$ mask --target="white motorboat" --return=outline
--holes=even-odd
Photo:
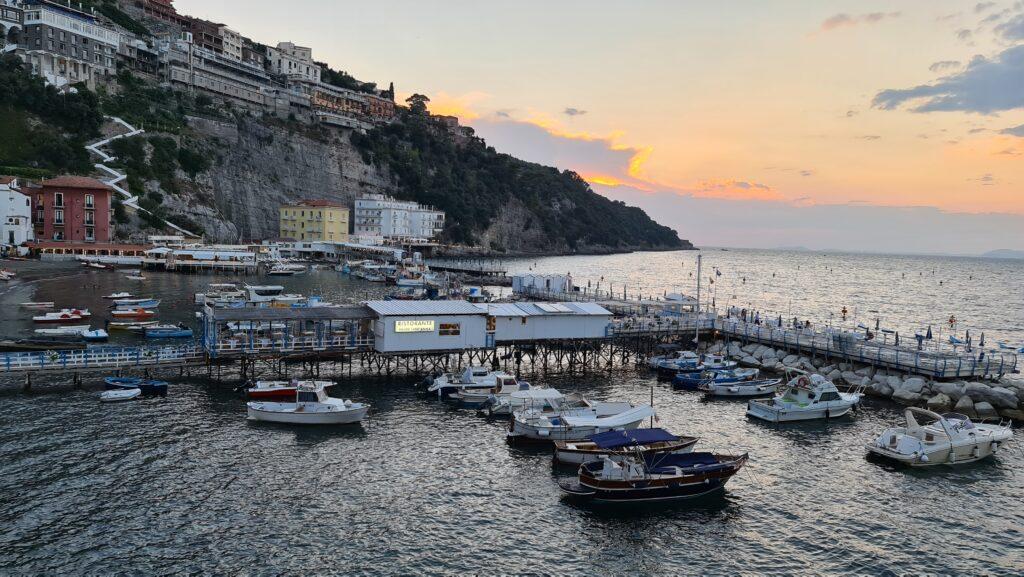
[[[105,299],[111,300],[118,299],[132,298],[134,296],[128,292],[118,292],[112,294],[103,296],[104,300]]]
[[[755,380],[728,382],[717,382],[711,381],[700,385],[697,389],[708,395],[718,397],[753,397],[773,395],[776,391],[781,382],[781,379],[762,379]]]
[[[100,401],[107,403],[130,401],[139,397],[142,393],[141,388],[125,388],[121,389],[104,390],[100,395]]]
[[[975,424],[965,415],[956,413],[938,414],[921,408],[909,407],[905,410],[906,426],[887,429],[872,442],[866,445],[869,454],[914,467],[961,464],[977,461],[995,454],[1003,443],[1013,438],[1012,428],[1007,424]],[[919,424],[918,417],[926,424]]]
[[[515,377],[503,371],[490,371],[485,367],[468,367],[460,374],[446,373],[433,379],[427,379],[428,386],[427,392],[436,393],[438,397],[443,399],[452,397],[457,392],[468,390],[475,390],[480,391],[489,390],[497,386],[499,379],[511,378],[514,382]]]
[[[294,263],[276,262],[268,271],[267,275],[278,276],[293,276],[293,275],[305,273],[307,269],[305,265]]]
[[[530,384],[524,381],[518,381],[513,375],[498,375],[496,379],[495,386],[489,389],[469,388],[460,389],[450,396],[466,406],[476,407],[488,402],[496,402],[498,398],[508,397],[515,392],[531,390]]]
[[[252,420],[291,424],[352,424],[361,422],[369,410],[369,405],[330,397],[325,393],[325,387],[333,385],[331,381],[301,381],[296,384],[295,402],[247,402],[248,418]]]
[[[859,404],[863,396],[862,389],[848,393],[841,393],[833,383],[820,375],[800,375],[790,380],[774,398],[749,401],[746,415],[774,423],[782,422],[837,418],[846,415]]]
[[[79,336],[83,333],[90,330],[90,325],[86,324],[87,325],[69,325],[53,328],[37,329],[33,330],[35,334],[54,336]]]
[[[254,303],[279,303],[288,304],[300,302],[306,298],[302,294],[288,294],[284,293],[284,287],[279,285],[247,285],[245,285],[247,300]]]
[[[489,416],[511,416],[512,412],[528,409],[554,411],[556,406],[562,406],[565,402],[566,396],[554,388],[533,388],[523,391],[516,391],[505,397],[495,398],[493,402],[486,402],[481,409],[486,411]]]
[[[203,293],[195,293],[194,298],[196,304],[211,304],[214,306],[219,306],[246,301],[247,292],[239,289],[237,285],[233,283],[213,283],[207,286],[207,292]]]
[[[93,330],[87,330],[80,333],[83,340],[90,342],[103,342],[108,340],[109,336],[106,330],[102,329],[97,329]]]
[[[0,280],[6,281],[10,281],[16,277],[16,273],[12,271],[6,270],[0,270]]]
[[[22,308],[37,310],[43,310],[50,309],[54,307],[54,302],[50,301],[45,302],[24,302],[19,305]]]
[[[695,352],[686,350],[679,350],[668,354],[653,356],[647,360],[648,366],[653,369],[657,369],[662,362],[671,362],[680,363],[687,366],[695,367],[699,364],[700,358]]]
[[[563,410],[552,413],[530,409],[513,413],[513,418],[507,437],[510,442],[582,441],[593,435],[608,431],[636,429],[646,420],[655,416],[653,407],[646,405],[632,407],[610,416],[599,416],[594,408],[582,408]]]

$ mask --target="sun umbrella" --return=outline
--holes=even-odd
[[[898,346],[899,346],[900,340],[898,330],[895,334],[895,345]]]
[[[925,337],[928,341],[933,339],[932,328],[930,324],[928,327],[927,333]]]
[[[985,345],[985,336],[984,332],[982,332],[979,341],[979,347],[984,347]]]

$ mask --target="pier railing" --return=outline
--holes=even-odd
[[[749,323],[735,319],[719,318],[716,323],[716,328],[727,336],[811,355],[820,355],[939,378],[977,377],[1008,374],[1017,371],[1017,356],[988,350],[977,354],[954,354],[920,350],[864,340],[856,337],[853,333],[842,331],[817,331]]]
[[[608,327],[606,335],[610,336],[676,334],[696,331],[698,327],[702,330],[710,330],[715,328],[715,320],[711,317],[702,317],[698,320],[695,315],[674,317],[631,317],[614,320]]]
[[[374,339],[373,335],[360,337],[353,335],[333,335],[323,336],[313,335],[296,337],[287,335],[270,337],[250,334],[223,338],[215,342],[211,356],[221,357],[257,353],[280,353],[284,354],[310,352],[351,352],[372,350],[374,346]]]
[[[80,370],[162,366],[177,366],[200,362],[205,354],[201,347],[191,344],[178,346],[130,347],[101,347],[76,350],[0,353],[0,372],[72,372]]]

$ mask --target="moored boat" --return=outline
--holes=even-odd
[[[581,441],[595,434],[610,431],[637,429],[645,420],[656,416],[653,407],[645,405],[628,408],[615,414],[606,416],[597,416],[596,410],[591,407],[563,410],[551,413],[529,409],[514,413],[507,437],[509,443],[541,443],[557,441]]]
[[[105,388],[108,390],[132,389],[137,388],[144,379],[135,377],[104,377]]]
[[[138,388],[123,388],[125,389],[109,390],[103,391],[100,395],[100,401],[106,403],[121,402],[133,400],[141,396],[143,392]]]
[[[159,299],[145,298],[126,298],[122,299],[115,299],[113,302],[115,307],[120,309],[129,308],[142,308],[149,309],[158,308],[161,302]]]
[[[143,331],[145,338],[188,338],[193,336],[192,329],[182,324],[176,325],[155,325],[144,327]]]
[[[676,374],[673,378],[673,387],[678,389],[693,390],[698,390],[701,385],[709,383],[733,383],[741,381],[754,380],[759,374],[759,369],[747,368],[738,369],[714,370],[706,370],[698,372],[681,372]]]
[[[747,398],[774,395],[781,383],[781,379],[762,379],[758,380],[741,381],[723,383],[717,382],[710,382],[700,385],[699,390],[709,396],[718,397],[738,397]]]
[[[90,330],[90,325],[68,325],[60,327],[41,329],[35,329],[34,332],[36,334],[52,336],[79,336],[84,332]]]
[[[577,465],[598,460],[605,456],[616,453],[647,456],[659,453],[681,453],[690,452],[698,440],[696,437],[678,437],[661,428],[652,428],[607,432],[594,435],[584,441],[555,441],[554,459],[557,463]]]
[[[92,313],[87,309],[62,309],[61,311],[51,312],[38,316],[31,317],[35,323],[67,323],[74,322],[90,318]]]
[[[727,482],[746,464],[749,455],[732,456],[701,452],[685,453],[661,453],[643,457],[612,458],[608,457],[581,465],[576,482],[560,482],[560,487],[566,495],[582,500],[604,503],[650,502],[694,498],[722,490]]]
[[[486,367],[472,366],[467,368],[460,374],[446,373],[435,378],[427,380],[427,392],[435,394],[442,399],[450,398],[459,391],[480,391],[492,389],[497,385],[499,379],[504,380],[509,378],[515,381],[515,377],[503,371],[489,371]]]
[[[886,429],[873,442],[866,445],[868,454],[901,464],[915,467],[962,464],[977,461],[995,454],[1004,443],[1014,436],[1009,424],[975,424],[966,415],[955,413],[940,414],[916,407],[908,407],[905,411],[906,426]],[[924,421],[923,426],[918,420],[918,416]]]
[[[113,318],[122,318],[144,319],[151,318],[156,315],[155,311],[141,308],[134,308],[130,309],[115,309],[110,313]]]
[[[819,375],[800,375],[792,379],[771,399],[754,400],[748,401],[747,416],[775,423],[782,422],[837,418],[849,414],[860,402],[863,395],[861,389],[848,393],[841,393],[832,382]]]
[[[115,321],[111,322],[108,321],[104,327],[109,331],[122,331],[143,332],[146,327],[154,326],[158,324],[158,321],[129,321],[119,322]]]
[[[110,300],[119,299],[133,298],[132,294],[128,292],[119,292],[103,296],[102,298]]]
[[[253,383],[251,381],[244,389],[247,398],[251,400],[256,400],[291,401],[295,399],[298,386],[298,381],[257,381]]]
[[[457,390],[451,397],[464,406],[474,408],[482,406],[486,401],[495,402],[496,399],[510,396],[513,392],[531,390],[530,384],[524,381],[518,381],[513,375],[501,375],[496,377],[495,385],[488,389],[469,388]]]
[[[88,342],[103,342],[108,340],[109,336],[107,332],[103,329],[95,329],[81,332],[82,339]]]
[[[49,309],[54,307],[54,302],[50,301],[45,302],[24,302],[19,305],[22,308],[38,310],[44,310]]]
[[[247,403],[248,418],[252,420],[290,424],[352,424],[361,422],[370,408],[367,404],[329,397],[324,388],[334,383],[321,381],[302,381],[297,384],[294,402],[275,402],[251,401]]]
[[[41,337],[40,339],[28,339],[6,340],[0,341],[0,352],[42,351],[79,350],[87,348],[85,343],[53,338],[46,339]]]

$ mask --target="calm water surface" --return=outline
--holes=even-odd
[[[418,396],[410,378],[340,377],[332,395],[371,402],[374,411],[360,428],[296,429],[247,423],[244,403],[228,386],[193,378],[174,382],[169,397],[111,406],[97,403],[98,382],[90,380],[82,391],[52,378],[25,394],[8,378],[0,394],[0,572],[82,574],[199,572],[265,574],[553,573],[591,575],[768,572],[779,574],[1020,574],[1024,569],[1021,440],[990,461],[960,468],[923,471],[895,470],[864,460],[863,444],[902,416],[897,406],[873,400],[857,416],[842,422],[771,427],[744,419],[742,402],[706,402],[696,393],[674,392],[642,370],[581,375],[526,373],[528,380],[601,399],[649,400],[652,389],[663,427],[702,438],[700,447],[725,452],[749,452],[752,460],[720,496],[677,506],[600,509],[577,507],[561,500],[556,481],[571,471],[553,470],[549,452],[509,448],[503,441],[505,425]],[[713,255],[725,278],[745,271],[750,293],[733,286],[739,300],[761,294],[778,308],[792,297],[803,318],[825,315],[839,303],[877,310],[894,325],[943,320],[948,308],[999,338],[1022,340],[1022,266],[998,261],[911,258],[839,255],[831,273],[815,270],[820,254],[731,251]],[[101,295],[130,286],[117,273],[21,262],[24,275],[0,297],[4,303],[39,300],[103,309]],[[681,279],[678,287],[666,267],[685,280],[692,254],[660,254],[537,260],[537,268],[641,284],[643,291],[688,290]],[[149,273],[144,293],[166,299],[160,310],[164,320],[189,320],[192,292],[219,278]],[[280,283],[338,301],[359,301],[381,289],[324,271]],[[0,306],[0,333],[22,337],[30,327],[23,312]],[[909,283],[912,273],[942,269],[946,282]],[[867,279],[883,280],[905,268],[908,279],[883,289]],[[779,277],[807,276],[807,283],[769,285],[772,271]],[[880,273],[871,268],[881,262],[896,272]],[[68,275],[34,283],[32,277]]]

